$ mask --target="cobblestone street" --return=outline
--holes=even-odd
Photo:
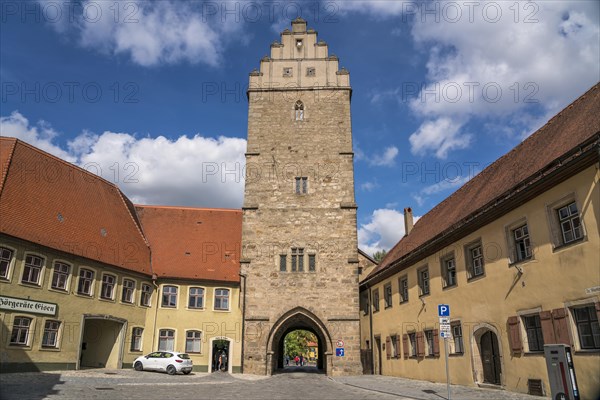
[[[164,399],[169,398],[192,399],[288,399],[292,398],[311,399],[407,399],[439,400],[446,398],[446,386],[442,384],[379,376],[366,376],[344,377],[331,379],[322,374],[307,372],[284,373],[270,377],[221,373],[208,374],[204,373],[195,373],[188,376],[182,375],[170,376],[166,374],[149,372],[138,372],[131,370],[84,370],[60,372],[0,374],[0,398],[4,400],[45,399]],[[496,390],[480,389],[452,386],[453,399],[492,399],[497,400],[512,399],[533,400],[541,398]],[[311,367],[297,368],[302,371],[310,371]]]

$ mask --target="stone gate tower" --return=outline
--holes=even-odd
[[[330,375],[361,374],[359,345],[358,262],[350,104],[351,92],[348,71],[339,68],[338,57],[328,54],[327,43],[317,40],[317,32],[306,27],[306,21],[299,18],[292,22],[292,32],[287,29],[281,34],[281,42],[272,42],[270,55],[261,58],[260,69],[250,73],[246,186],[243,210],[242,257],[241,261],[244,323],[243,363],[244,373],[271,374],[283,365],[283,340],[286,334],[297,329],[311,330],[319,339],[318,366]],[[336,355],[336,347],[343,347],[343,355]]]

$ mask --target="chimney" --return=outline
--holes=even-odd
[[[405,236],[409,234],[411,231],[413,227],[413,215],[412,210],[409,206],[408,208],[404,208],[404,218],[405,232]]]

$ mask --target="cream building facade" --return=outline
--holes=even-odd
[[[595,86],[513,150],[498,160],[417,221],[411,231],[412,212],[406,208],[407,234],[361,283],[361,347],[373,356],[366,367],[376,373],[445,383],[444,342],[439,333],[438,304],[450,305],[452,338],[448,340],[451,383],[473,386],[496,387],[523,393],[550,393],[543,344],[562,343],[572,346],[576,373],[582,398],[596,398],[600,385],[600,308],[599,231],[600,215],[599,128],[600,88]]]

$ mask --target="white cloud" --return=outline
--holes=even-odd
[[[441,159],[445,159],[450,151],[458,149],[463,149],[468,147],[472,139],[471,135],[460,132],[462,124],[448,117],[444,117],[431,121],[426,121],[422,123],[418,130],[409,136],[412,154],[423,155],[429,152],[434,152],[435,156]]]
[[[473,142],[462,131],[473,117],[499,120],[499,124],[510,125],[517,137],[526,137],[541,125],[540,114],[545,118],[553,115],[597,82],[600,75],[600,48],[597,44],[600,40],[600,2],[574,1],[464,3],[436,1],[419,2],[351,1],[340,6],[342,11],[363,13],[372,16],[390,18],[409,25],[415,46],[428,54],[426,82],[406,82],[401,94],[398,89],[387,88],[374,94],[371,99],[373,103],[394,97],[398,98],[414,91],[420,92],[408,105],[416,116],[424,119],[423,125],[411,136],[412,152],[418,154],[433,154],[439,158],[445,158],[451,151],[467,147]],[[441,121],[452,121],[452,129],[441,130]],[[415,88],[407,89],[413,83]]]
[[[358,230],[358,236],[359,248],[367,253],[373,255],[376,251],[385,250],[387,251],[391,248],[401,239],[404,234],[404,217],[402,213],[394,209],[376,209],[370,217],[369,222],[365,224],[361,224]],[[415,217],[415,222],[419,218]]]
[[[380,154],[376,154],[372,156],[367,159],[368,163],[374,166],[393,166],[395,163],[395,159],[398,154],[398,148],[394,146],[389,146]]]
[[[73,163],[77,158],[53,143],[53,139],[57,136],[57,132],[52,129],[49,124],[44,121],[38,122],[37,126],[31,126],[27,118],[22,115],[18,111],[14,111],[10,116],[4,117],[0,117],[0,135],[14,137],[18,138],[62,159]]]
[[[425,187],[425,188],[421,189],[420,193],[427,195],[437,194],[438,193],[452,189],[457,188],[461,186],[469,180],[468,176],[464,177],[457,177],[453,179],[445,179],[441,181],[431,185]]]
[[[118,3],[89,0],[85,0],[77,7],[64,3],[63,13],[71,13],[73,19],[72,23],[68,23],[68,18],[63,18],[57,23],[52,24],[56,31],[63,35],[74,35],[82,47],[91,48],[110,55],[125,54],[135,63],[145,67],[163,64],[174,64],[185,62],[193,64],[202,63],[213,66],[218,65],[221,60],[224,43],[226,39],[238,37],[235,33],[241,29],[242,24],[232,16],[228,19],[222,19],[220,15],[214,17],[201,3],[187,2],[177,2],[172,0],[154,1],[131,1]],[[50,0],[39,0],[43,3]]]
[[[245,161],[244,154],[246,147],[246,139],[220,137],[216,139],[197,135],[190,137],[183,135],[174,141],[161,136],[154,138],[138,138],[128,133],[105,132],[99,135],[84,132],[68,143],[66,150],[52,142],[53,136],[49,138],[45,136],[49,127],[42,129],[30,125],[28,120],[16,111],[9,117],[1,117],[0,122],[0,133],[4,136],[16,137],[101,176],[107,180],[117,184],[135,203],[208,207],[238,208],[242,206],[244,181],[243,176]]]
[[[379,187],[379,184],[376,182],[369,181],[362,183],[360,186],[361,190],[370,192]]]

